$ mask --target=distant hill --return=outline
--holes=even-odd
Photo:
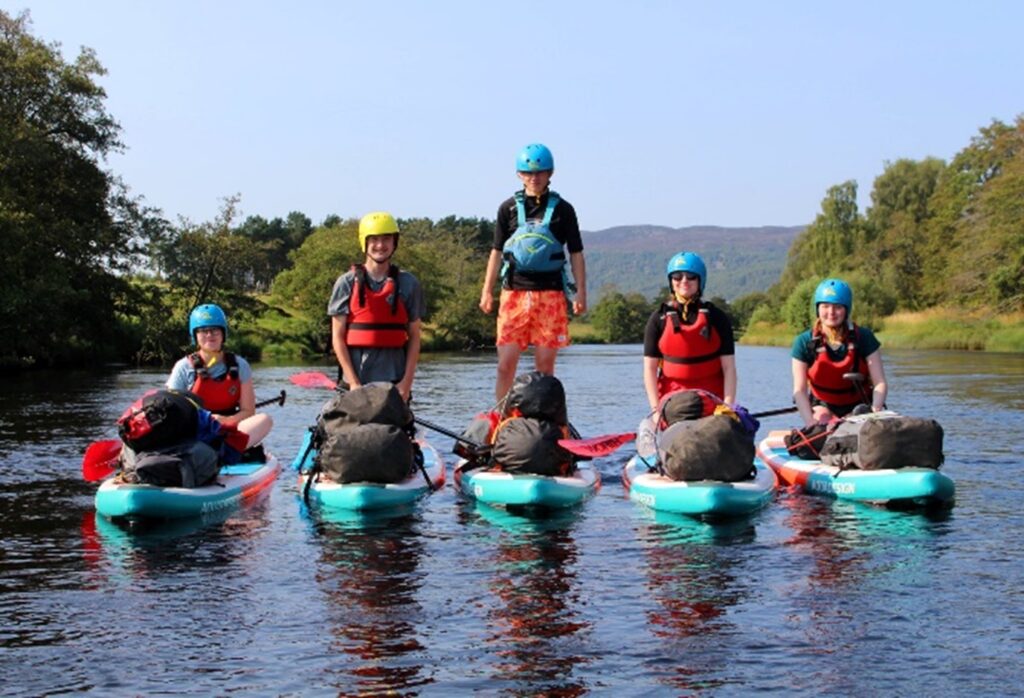
[[[765,290],[779,280],[791,243],[806,226],[733,228],[713,226],[695,226],[676,228],[646,225],[616,227],[583,233],[591,307],[598,301],[606,285],[615,285],[621,292],[638,292],[648,298],[667,292],[665,269],[670,257],[679,251],[692,251],[701,255],[708,267],[708,283],[704,297],[719,296],[731,300],[752,292]]]

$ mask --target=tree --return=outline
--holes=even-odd
[[[734,328],[734,332],[737,338],[741,336],[748,326],[752,316],[756,309],[761,306],[767,304],[768,300],[767,294],[760,292],[755,292],[736,299],[731,305],[731,317]]]
[[[1018,295],[1015,266],[1022,243],[1024,184],[1021,172],[1024,155],[1024,117],[1018,117],[1013,127],[997,121],[981,129],[968,146],[958,153],[940,177],[930,203],[931,215],[927,223],[927,238],[922,277],[923,294],[927,303],[939,303],[953,296],[961,302],[975,305],[990,301],[1004,302]]]
[[[945,163],[937,158],[927,158],[921,161],[901,159],[893,163],[886,163],[884,172],[875,179],[871,193],[872,205],[867,212],[866,218],[870,228],[875,232],[882,231],[891,226],[893,215],[902,214],[908,216],[913,223],[920,224],[925,221],[929,214],[929,201],[935,190],[939,178],[945,168]]]
[[[813,223],[794,241],[780,282],[782,292],[787,295],[806,277],[822,278],[834,272],[853,268],[855,264],[854,252],[865,240],[865,226],[863,217],[858,213],[857,198],[857,183],[852,180],[830,187],[822,204],[822,210]]]
[[[156,211],[129,197],[126,186],[99,165],[104,157],[121,149],[118,125],[104,107],[105,94],[94,78],[106,73],[91,49],[84,49],[70,64],[62,58],[58,44],[48,44],[30,35],[28,13],[13,17],[0,10],[0,237],[4,242],[4,253],[0,258],[0,365],[47,365],[91,362],[113,357],[123,347],[124,337],[117,319],[119,309],[126,306],[129,292],[124,273],[140,260],[147,240],[160,232],[165,224]]]
[[[270,221],[260,216],[249,216],[234,232],[251,240],[258,254],[252,257],[253,265],[250,274],[252,283],[249,290],[260,291],[268,289],[274,277],[289,266],[289,254],[300,246],[313,230],[311,219],[300,212],[294,211],[289,213],[286,219],[276,218]]]
[[[642,341],[647,320],[654,309],[653,304],[648,301],[639,293],[632,293],[625,295],[616,290],[605,293],[599,302],[589,313],[590,320],[600,338],[609,343],[625,343]]]

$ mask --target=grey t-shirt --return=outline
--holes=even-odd
[[[396,382],[404,377],[406,358],[405,348],[376,348],[348,347],[359,381],[364,384],[377,381]],[[405,271],[400,271],[397,279],[398,293],[406,308],[410,323],[421,319],[425,310],[424,298],[422,288],[415,276]],[[350,302],[356,274],[351,270],[339,277],[335,283],[326,311],[329,316],[348,315]],[[367,276],[368,286],[371,291],[378,291],[384,286],[386,278],[378,282]]]

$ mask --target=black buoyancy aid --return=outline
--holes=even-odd
[[[859,336],[859,329],[854,323],[848,335],[845,354],[841,360],[835,360],[819,330],[815,330],[811,336],[816,356],[807,373],[810,388],[813,396],[826,403],[836,405],[850,405],[865,402],[864,395],[870,395],[873,388],[869,375],[866,359],[857,353],[857,343]],[[843,378],[843,374],[859,371],[864,377],[863,384],[863,392],[852,382]]]
[[[680,388],[706,390],[722,398],[724,390],[724,375],[720,359],[721,339],[710,321],[710,309],[703,302],[699,307],[695,323],[684,325],[680,316],[681,308],[675,300],[662,306],[663,330],[658,342],[658,348],[662,356],[659,379],[659,395]]]
[[[205,409],[216,414],[229,415],[237,413],[240,409],[241,384],[237,359],[233,353],[224,351],[222,355],[227,370],[216,378],[211,377],[209,369],[198,352],[192,354],[189,358],[192,365],[196,372],[196,378],[189,390],[201,399]]]
[[[398,284],[399,268],[392,264],[389,269],[385,283],[379,291],[374,291],[369,288],[366,269],[363,265],[353,265],[352,270],[355,274],[355,282],[349,305],[349,314],[345,342],[348,346],[357,347],[388,348],[399,348],[405,346],[409,338],[409,318],[407,308],[399,293]]]
[[[566,258],[563,246],[551,232],[550,226],[554,211],[561,198],[557,193],[549,190],[547,203],[543,218],[540,222],[526,221],[525,196],[522,191],[516,192],[515,197],[517,212],[517,229],[504,244],[502,253],[504,264],[501,273],[502,278],[506,278],[513,272],[523,274],[549,274],[563,270]]]

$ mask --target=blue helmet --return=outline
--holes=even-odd
[[[191,312],[189,322],[189,332],[191,341],[195,341],[197,330],[204,327],[217,327],[221,328],[226,341],[228,331],[228,327],[225,314],[221,308],[214,304],[203,304],[198,306]]]
[[[521,150],[517,158],[516,164],[518,172],[533,172],[553,170],[554,166],[553,156],[550,150],[544,144],[534,143],[526,146]]]
[[[682,271],[694,273],[699,276],[699,292],[703,293],[707,276],[705,263],[700,256],[692,252],[680,252],[672,257],[667,264],[666,276],[671,277],[672,273]],[[669,279],[669,284],[671,288],[671,279]]]
[[[852,312],[853,295],[851,287],[844,281],[830,277],[819,284],[815,292],[812,303],[812,310],[815,317],[817,317],[819,303],[829,303],[845,306],[848,320]]]

